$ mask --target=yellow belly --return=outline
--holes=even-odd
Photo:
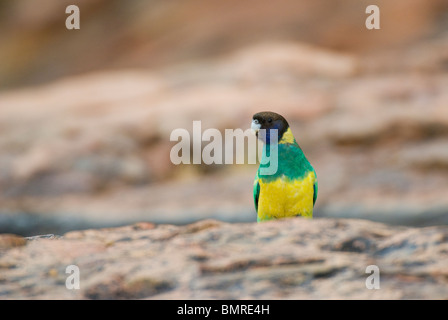
[[[259,221],[296,216],[300,215],[311,218],[313,213],[313,202],[315,175],[314,172],[311,172],[302,179],[293,180],[283,177],[271,182],[264,182],[260,178],[260,193],[258,207],[258,219]]]

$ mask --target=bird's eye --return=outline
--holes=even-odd
[[[270,123],[272,123],[272,118],[269,118],[268,121]]]

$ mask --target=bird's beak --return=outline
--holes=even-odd
[[[251,130],[257,135],[259,130],[260,130],[261,126],[261,124],[259,124],[258,120],[252,120],[251,126]]]

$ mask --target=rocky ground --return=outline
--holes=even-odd
[[[10,235],[0,235],[0,299],[237,299],[448,299],[448,229],[444,227],[411,228],[407,227],[393,227],[378,223],[353,219],[297,219],[259,223],[230,224],[211,220],[206,220],[185,226],[163,225],[140,223],[124,227],[68,232],[61,237],[53,236],[24,238]],[[80,271],[80,290],[68,290],[65,285],[68,275],[65,268],[70,265],[77,265]],[[377,265],[380,272],[380,289],[366,289],[367,276],[366,267],[370,265]]]
[[[216,1],[188,0],[176,5],[163,0],[114,2],[103,0],[42,0],[46,10],[36,10],[33,0],[0,2],[0,132],[0,298],[292,298],[365,298],[380,299],[447,298],[448,152],[448,6],[445,0],[376,1],[381,10],[381,30],[365,29],[365,3],[357,0],[275,1]],[[202,129],[249,129],[252,114],[266,109],[286,116],[297,140],[315,168],[319,179],[319,193],[312,221],[300,219],[256,224],[251,185],[258,165],[175,165],[170,161],[171,131],[182,128],[191,132],[193,120],[202,120]],[[65,289],[65,267],[71,264],[79,265],[82,275],[81,290],[72,291]],[[82,18],[81,30],[65,29],[65,5],[79,4]],[[381,290],[367,290],[365,268],[374,263],[381,271]]]
[[[357,0],[331,1],[258,1],[257,7],[246,1],[209,2],[189,0],[175,6],[165,1],[134,0],[115,4],[103,0],[45,1],[43,11],[35,10],[33,0],[4,0],[0,7],[0,60],[5,62],[0,65],[0,231],[28,236],[89,228],[120,226],[141,221],[182,224],[210,218],[231,222],[250,222],[255,220],[251,186],[257,165],[173,165],[169,157],[171,146],[170,135],[173,129],[183,128],[191,131],[193,120],[202,120],[202,129],[248,129],[254,112],[269,110],[283,114],[290,122],[294,135],[315,168],[319,179],[319,194],[315,210],[315,217],[364,218],[396,225],[423,226],[448,224],[448,91],[448,60],[447,5],[445,0],[414,0],[411,7],[406,1],[377,1],[381,11],[381,29],[373,31],[365,29],[365,4]],[[82,28],[73,32],[65,29],[65,5],[78,4],[82,13]]]
[[[256,3],[238,0],[217,1],[189,0],[176,3],[159,0],[131,0],[111,3],[107,0],[41,0],[40,5],[46,10],[36,10],[34,0],[1,0],[0,10],[0,62],[0,89],[28,85],[34,85],[77,74],[101,70],[132,68],[159,68],[177,64],[181,61],[201,61],[219,56],[263,41],[282,40],[307,43],[345,52],[368,54],[374,63],[381,58],[384,49],[395,50],[396,59],[387,65],[394,70],[401,70],[412,60],[418,64],[417,68],[425,68],[421,55],[436,57],[444,54],[442,46],[436,50],[419,49],[415,44],[428,39],[437,39],[442,31],[447,31],[447,17],[448,5],[445,0],[415,0],[375,1],[381,12],[381,29],[373,31],[365,29],[366,7],[372,3],[356,0],[316,0],[312,2],[292,0],[261,0]],[[81,12],[81,30],[69,30],[65,29],[66,9],[68,5],[77,5]]]
[[[448,143],[448,79],[442,54],[436,58],[432,52],[443,44],[441,38],[425,44],[427,55],[419,55],[419,64],[427,71],[415,72],[417,62],[408,57],[409,70],[396,73],[366,71],[366,62],[354,55],[342,54],[303,44],[278,42],[252,46],[214,60],[175,66],[157,71],[144,70],[112,71],[70,78],[42,86],[0,93],[0,231],[31,235],[41,233],[60,233],[79,228],[122,225],[140,221],[183,224],[208,217],[228,221],[253,221],[252,183],[257,165],[173,165],[169,157],[171,146],[170,135],[173,129],[184,128],[191,132],[193,120],[202,120],[202,128],[233,129],[249,127],[252,114],[261,110],[272,110],[285,115],[291,124],[293,133],[317,171],[320,186],[315,216],[366,218],[394,224],[422,226],[448,223]]]

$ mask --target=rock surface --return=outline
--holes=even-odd
[[[161,70],[117,71],[79,76],[39,87],[1,93],[0,101],[0,231],[28,235],[40,233],[58,233],[89,227],[116,226],[141,221],[182,224],[206,218],[230,221],[253,221],[252,184],[257,165],[173,165],[170,160],[172,130],[183,127],[191,132],[193,120],[202,120],[202,131],[207,128],[228,129],[248,129],[252,113],[269,108],[286,116],[297,140],[316,169],[319,181],[319,193],[315,216],[366,218],[393,224],[422,226],[427,225],[448,224],[448,158],[446,153],[448,132],[448,77],[446,73],[415,73],[411,70],[394,74],[377,74],[358,70],[361,61],[356,56],[336,53],[303,44],[278,42],[251,46],[215,60],[189,65],[180,65]]]
[[[26,244],[8,246],[4,236],[0,237],[0,299],[7,299],[448,299],[448,227],[427,227],[423,228],[393,227],[369,221],[350,219],[319,219],[309,220],[298,218],[259,224],[253,223],[230,224],[211,220],[205,220],[185,226],[161,225],[142,223],[116,228],[68,232],[59,238],[51,235],[23,240]],[[68,290],[65,285],[68,275],[65,268],[70,265],[77,265],[80,271],[80,290]],[[380,289],[366,289],[366,267],[370,265],[377,265],[380,271]]]
[[[47,233],[61,234],[70,230],[127,225],[140,221],[179,224],[210,218],[231,222],[254,222],[252,185],[257,165],[173,165],[169,156],[173,144],[169,137],[173,129],[183,128],[191,131],[193,120],[202,120],[202,129],[248,129],[254,112],[268,109],[283,114],[291,124],[293,133],[318,173],[319,193],[315,210],[315,217],[365,218],[397,225],[423,226],[448,224],[448,75],[447,0],[416,0],[376,1],[381,10],[381,30],[365,29],[366,4],[359,0],[271,1],[219,1],[185,0],[181,5],[162,0],[133,0],[120,3],[101,0],[42,0],[46,10],[35,10],[35,0],[2,0],[0,7],[0,100],[0,233],[13,233],[28,236]],[[65,27],[65,6],[78,4],[82,14],[82,29],[69,31]]]
[[[369,62],[385,49],[404,49],[405,54],[398,52],[392,64],[388,62],[388,67],[399,70],[410,65],[425,70],[428,62],[437,69],[437,60],[446,56],[446,39],[440,42],[440,47],[431,49],[415,46],[415,42],[425,39],[438,39],[441,30],[446,30],[448,3],[444,0],[413,0],[410,6],[408,0],[378,0],[374,2],[381,10],[381,29],[372,31],[365,28],[366,10],[368,3],[356,0],[316,0],[312,2],[291,0],[259,0],[255,6],[251,1],[230,0],[220,1],[186,0],[181,3],[175,3],[162,0],[129,0],[125,2],[112,4],[106,0],[42,0],[41,5],[46,10],[36,10],[34,0],[2,0],[0,15],[0,61],[8,62],[0,64],[0,88],[28,84],[36,84],[70,75],[114,68],[157,68],[182,62],[209,59],[261,41],[281,40],[305,42],[335,50],[362,53],[370,56]],[[66,7],[75,4],[80,8],[82,25],[80,30],[69,30],[65,29]]]

